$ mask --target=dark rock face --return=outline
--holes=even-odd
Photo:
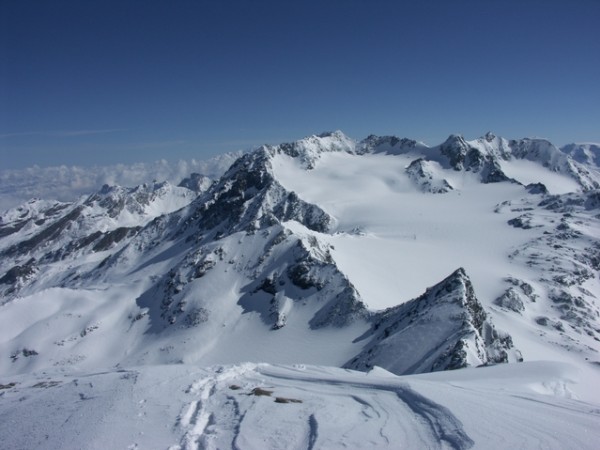
[[[37,268],[35,264],[35,260],[31,259],[26,263],[22,265],[17,265],[8,270],[0,279],[0,285],[6,285],[7,287],[4,292],[4,294],[9,294],[15,292],[18,288],[19,285],[24,283],[36,276]]]
[[[531,183],[526,186],[526,189],[528,193],[536,195],[537,194],[542,195],[546,195],[549,193],[546,187],[543,183]]]
[[[126,238],[134,236],[140,229],[142,227],[135,227],[131,228],[125,227],[120,227],[116,229],[106,233],[103,236],[94,246],[92,250],[96,252],[107,250],[111,248]]]
[[[468,169],[478,168],[481,164],[481,158],[477,153],[476,149],[469,147],[465,140],[461,136],[451,135],[440,147],[440,153],[447,158],[451,168],[458,171]]]
[[[445,193],[454,189],[447,180],[439,178],[437,179],[433,176],[433,171],[429,168],[428,163],[425,159],[421,158],[415,160],[406,168],[406,172],[414,183],[424,192],[436,193]]]
[[[398,374],[406,374],[455,369],[464,367],[520,360],[520,352],[514,350],[511,337],[496,330],[475,295],[471,282],[462,267],[440,283],[430,288],[420,297],[404,304],[384,311],[374,316],[372,329],[359,339],[368,341],[361,353],[347,363],[346,367],[361,370],[365,370],[377,365]]]
[[[237,280],[247,280],[239,286],[240,296],[237,303],[246,312],[258,313],[264,323],[274,330],[284,328],[297,309],[308,309],[313,315],[306,325],[314,329],[330,326],[343,326],[368,315],[358,293],[349,281],[339,270],[331,257],[329,247],[313,238],[300,239],[278,224],[253,233],[239,233],[234,236],[225,236],[217,242],[210,240],[191,251],[160,280],[137,299],[138,306],[149,311],[151,333],[159,333],[170,327],[189,326],[190,322],[202,327],[202,317],[209,317],[212,300],[194,293],[203,292],[203,286],[210,286],[214,281],[215,272],[222,274],[226,271],[236,271]],[[254,256],[250,257],[238,253],[236,249],[241,241],[250,240]]]
[[[526,213],[514,218],[507,221],[508,225],[510,225],[516,228],[526,229],[530,229],[539,226],[532,223],[533,215],[530,213]]]
[[[205,230],[218,228],[226,235],[239,230],[256,230],[289,220],[296,220],[314,231],[325,232],[329,227],[333,219],[317,206],[303,201],[293,192],[286,191],[275,179],[272,173],[270,157],[267,149],[245,155],[239,159],[214,187],[209,190],[201,199],[197,209],[198,225]]]
[[[520,293],[514,288],[510,286],[505,292],[502,296],[499,297],[493,302],[497,305],[515,312],[520,313],[525,310],[524,302]]]
[[[535,303],[538,297],[531,284],[519,279],[511,277],[508,277],[503,280],[510,285],[501,296],[494,300],[494,304],[506,310],[512,311],[520,314],[524,311],[530,303]]]
[[[360,142],[356,149],[357,154],[375,153],[396,154],[404,154],[417,148],[418,142],[414,140],[405,138],[399,138],[395,136],[383,136],[369,135],[367,138]]]
[[[591,211],[596,209],[600,209],[600,190],[591,190],[581,194],[575,193],[559,195],[553,195],[549,196],[540,202],[538,206],[542,207],[551,211],[566,213],[571,213],[577,210]]]
[[[457,171],[469,171],[480,175],[481,182],[486,183],[508,182],[516,182],[507,176],[502,170],[499,161],[499,155],[489,152],[485,152],[468,144],[462,136],[452,135],[443,143],[439,147],[439,151],[447,160],[450,167]],[[494,140],[495,137],[489,138],[488,140]]]

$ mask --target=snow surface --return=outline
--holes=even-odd
[[[577,381],[577,370],[565,364],[540,362],[401,377],[377,368],[365,373],[320,366],[291,365],[287,366],[248,363],[202,368],[187,365],[149,366],[89,373],[35,373],[3,379],[0,401],[0,447],[8,449],[60,449],[71,448],[94,449],[118,448],[129,449],[160,448],[174,450],[220,449],[323,449],[356,448],[501,449],[512,448],[595,449],[600,438],[600,407],[571,398],[570,386]]]
[[[470,173],[449,173],[451,184],[461,189],[441,195],[425,195],[415,187],[404,174],[404,169],[410,162],[410,157],[383,155],[379,154],[358,156],[342,153],[323,154],[314,170],[306,171],[292,157],[280,156],[275,160],[274,167],[277,177],[285,187],[296,192],[301,198],[321,206],[337,219],[336,234],[319,236],[334,246],[333,256],[336,262],[355,284],[365,302],[373,309],[383,309],[414,298],[459,267],[464,267],[472,278],[478,295],[490,298],[499,295],[498,274],[509,275],[512,266],[506,256],[510,248],[524,244],[533,234],[506,226],[507,215],[494,213],[494,205],[506,199],[525,194],[521,186],[505,183],[481,185]],[[288,226],[298,232],[301,225],[288,222]]]

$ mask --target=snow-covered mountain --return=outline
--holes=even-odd
[[[573,143],[561,147],[561,151],[570,156],[576,161],[582,164],[585,164],[592,167],[598,171],[600,168],[600,144],[592,143]]]
[[[330,366],[386,373],[385,377],[508,363],[511,380],[528,371],[527,362],[549,360],[569,365],[568,374],[579,372],[579,385],[559,389],[591,403],[600,400],[589,388],[600,379],[600,280],[600,174],[590,162],[540,139],[508,140],[489,134],[470,142],[455,134],[434,148],[405,138],[371,136],[357,143],[338,131],[275,146],[264,146],[242,156],[214,183],[195,173],[177,186],[166,183],[147,184],[134,188],[108,187],[70,204],[37,199],[2,214],[0,228],[0,338],[0,376],[8,399],[25,391],[15,383],[27,384],[42,372],[67,374],[107,370],[106,382],[123,367],[154,377],[164,369],[149,369],[158,364],[178,364],[185,368],[232,365],[208,377],[225,381],[241,362]],[[221,441],[206,436],[211,423],[232,428],[230,440],[255,438],[219,416],[239,417],[252,406],[222,394],[235,413],[204,409],[213,391],[196,388],[200,399],[179,419],[182,449]],[[391,380],[383,390],[399,396],[418,417],[430,417],[434,441],[456,448],[469,448],[475,442],[450,413]],[[284,374],[291,368],[264,369],[276,378],[331,385],[362,384],[340,369],[328,369],[323,381],[312,367],[310,376]],[[308,448],[331,448],[317,430],[326,426],[305,408],[309,428],[305,436]],[[360,402],[372,419],[387,407],[371,399]],[[561,368],[551,386],[567,386]],[[432,393],[439,389],[418,381],[419,388]],[[66,396],[77,391],[54,384]]]

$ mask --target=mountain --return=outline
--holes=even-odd
[[[455,134],[434,148],[406,138],[370,136],[358,143],[337,131],[274,146],[263,146],[238,158],[220,179],[213,182],[196,173],[178,184],[156,183],[130,188],[108,186],[71,204],[38,199],[3,213],[0,222],[0,350],[0,375],[11,396],[21,392],[14,380],[30,383],[40,373],[90,373],[106,370],[106,381],[133,367],[152,378],[156,365],[175,364],[183,368],[218,366],[233,377],[242,362],[290,365],[315,365],[386,373],[386,377],[503,364],[515,379],[531,361],[551,360],[580,372],[580,386],[556,389],[590,402],[600,401],[589,387],[598,380],[600,341],[600,235],[600,175],[590,166],[541,139],[506,140],[490,133],[471,142]],[[180,420],[184,449],[205,439],[211,413],[215,421],[226,410],[202,410],[212,391],[194,388],[200,398]],[[431,420],[438,440],[460,449],[473,445],[447,411]],[[443,411],[410,392],[394,387],[412,411]],[[328,369],[337,383],[357,383],[345,380],[342,369]],[[318,436],[309,413],[308,443]],[[553,386],[568,386],[562,374]],[[223,394],[234,412],[236,402]],[[447,435],[443,424],[453,424]]]
[[[134,188],[104,185],[100,191],[70,203],[34,199],[23,205],[5,212],[0,221],[0,253],[2,257],[1,270],[7,271],[0,279],[0,286],[5,287],[4,294],[9,298],[19,293],[22,287],[55,269],[52,284],[68,273],[61,262],[74,261],[83,262],[81,258],[89,258],[96,254],[112,249],[136,234],[145,225],[153,219],[178,209],[192,201],[205,186],[198,185],[196,190],[172,185],[166,182],[141,185]]]
[[[440,283],[430,288],[419,298],[389,309],[377,314],[369,333],[371,341],[360,354],[347,364],[348,367],[360,370],[368,370],[376,366],[385,367],[397,374],[407,374],[457,369],[466,367],[508,362],[510,353],[512,362],[522,361],[520,351],[512,351],[512,341],[509,335],[497,332],[476,296],[471,282],[463,269],[460,268]],[[419,344],[425,345],[423,349],[419,349]]]
[[[600,144],[594,143],[572,143],[559,148],[562,152],[572,157],[572,159],[578,162],[592,167],[597,170],[600,168]]]

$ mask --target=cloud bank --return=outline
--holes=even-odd
[[[11,170],[0,170],[0,211],[15,207],[33,198],[39,198],[63,201],[72,201],[82,195],[89,194],[99,189],[105,184],[127,186],[134,186],[147,182],[166,180],[177,185],[181,180],[194,172],[200,173],[211,178],[219,178],[243,152],[239,151],[223,154],[208,160],[199,161],[194,159],[175,162],[161,160],[149,163],[137,163],[129,165],[122,164],[86,167],[79,166],[31,167],[25,169]]]

